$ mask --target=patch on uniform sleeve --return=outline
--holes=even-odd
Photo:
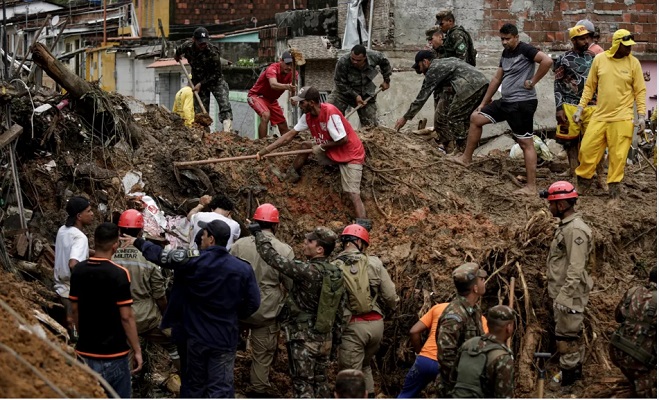
[[[584,243],[584,241],[581,237],[577,237],[574,241],[577,245],[580,245]]]
[[[444,317],[445,320],[454,320],[460,323],[462,322],[462,318],[458,315],[453,313],[450,313],[445,316]]]
[[[458,46],[458,50],[463,51],[466,47],[467,46],[463,43],[462,43]]]

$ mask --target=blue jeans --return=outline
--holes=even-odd
[[[439,372],[438,362],[429,358],[422,356],[417,356],[414,364],[407,373],[401,393],[398,396],[398,398],[418,398],[421,391],[431,382],[435,380]]]
[[[187,341],[187,367],[188,395],[192,398],[234,398],[234,365],[236,353],[235,350],[230,352],[214,349],[190,338]]]
[[[80,356],[87,365],[93,370],[100,374],[117,393],[122,398],[131,398],[131,378],[129,364],[129,357],[125,356],[120,358],[110,360],[86,357]]]

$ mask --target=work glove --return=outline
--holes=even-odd
[[[583,111],[583,107],[579,106],[578,106],[576,111],[573,115],[572,118],[575,123],[580,123],[581,121],[581,116]]]
[[[251,234],[255,236],[256,234],[257,233],[262,231],[262,229],[259,223],[255,222],[253,222],[249,224],[248,229],[251,233]]]
[[[638,129],[637,131],[639,135],[642,135],[645,130],[646,126],[645,117],[644,119],[642,115],[637,115],[636,119],[635,124]]]
[[[554,302],[553,306],[555,311],[568,314],[573,314],[577,312],[559,303],[555,302]]]

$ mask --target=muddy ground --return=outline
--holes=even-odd
[[[515,277],[514,304],[520,314],[513,346],[518,365],[518,397],[534,397],[535,374],[528,354],[534,351],[554,351],[546,289],[545,262],[556,221],[550,217],[545,200],[511,195],[524,171],[523,164],[503,156],[478,159],[469,169],[450,164],[428,139],[383,128],[360,131],[368,155],[362,182],[362,194],[369,217],[373,220],[369,253],[379,256],[385,263],[401,297],[399,308],[386,316],[385,339],[373,365],[379,396],[395,398],[415,357],[408,341],[408,330],[434,303],[450,300],[454,293],[450,271],[464,261],[478,261],[490,274],[482,309],[507,301],[511,278]],[[111,219],[113,213],[124,211],[128,203],[119,179],[129,170],[141,171],[146,193],[155,198],[167,213],[186,214],[185,200],[208,194],[227,194],[236,204],[234,219],[242,223],[249,214],[245,188],[262,185],[268,190],[255,196],[258,203],[271,202],[280,209],[282,220],[278,235],[299,253],[304,233],[321,224],[339,230],[352,221],[350,202],[341,192],[338,168],[320,166],[310,159],[298,184],[281,183],[270,170],[273,166],[284,172],[293,159],[289,157],[211,164],[175,173],[171,162],[255,154],[267,141],[253,141],[227,133],[207,134],[200,128],[187,129],[167,112],[151,105],[146,113],[134,116],[143,138],[141,145],[106,137],[101,147],[98,132],[92,133],[69,112],[54,115],[50,122],[37,120],[32,136],[29,114],[16,113],[15,120],[27,128],[17,147],[24,205],[35,212],[29,228],[37,242],[53,245],[58,226],[64,222],[63,204],[68,194],[83,194],[91,198],[94,207],[105,203],[107,212],[96,212],[96,222]],[[608,204],[606,194],[600,190],[580,199],[577,207],[593,230],[595,252],[590,271],[596,283],[586,313],[586,339],[585,386],[576,393],[578,397],[619,397],[628,392],[619,370],[609,362],[607,341],[614,328],[613,309],[627,288],[647,280],[649,270],[656,264],[656,174],[651,168],[629,165],[623,185],[625,193],[618,208]],[[34,334],[24,330],[4,309],[0,309],[0,342],[19,353],[69,396],[100,397],[104,393],[91,377],[50,350]],[[15,276],[3,271],[0,298],[32,324],[38,324],[31,310],[38,309],[57,314],[56,300],[48,286],[52,270],[45,253],[35,254],[36,270]],[[6,352],[0,351],[0,392],[8,397],[53,397],[56,393]],[[281,343],[271,378],[284,397],[292,396],[285,349]],[[242,394],[249,380],[249,355],[240,350],[236,365],[236,391]],[[545,166],[538,170],[540,188],[562,178],[553,171],[561,168]],[[17,237],[7,237],[8,254],[16,256]],[[548,366],[550,378],[559,370],[554,357]],[[48,340],[66,346],[47,329]],[[47,122],[58,127],[47,137]],[[569,397],[549,390],[548,397]],[[57,165],[49,170],[44,166],[53,159]],[[433,396],[432,387],[424,395]]]

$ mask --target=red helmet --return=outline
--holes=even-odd
[[[345,227],[341,235],[342,236],[353,236],[359,238],[367,244],[369,244],[370,239],[368,231],[360,225],[356,224],[352,224]]]
[[[570,182],[564,181],[559,181],[554,183],[549,187],[547,199],[550,201],[554,201],[561,200],[565,199],[578,198],[578,194],[574,186]]]
[[[256,209],[252,219],[258,221],[274,223],[279,223],[279,212],[275,206],[269,203],[264,203]]]
[[[144,218],[142,214],[137,210],[133,209],[130,209],[123,212],[120,217],[118,222],[118,226],[122,228],[140,228],[140,229],[144,227]]]

